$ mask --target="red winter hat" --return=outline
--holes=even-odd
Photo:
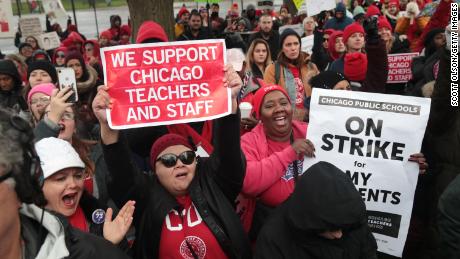
[[[365,32],[364,29],[361,24],[355,22],[351,24],[346,27],[343,33],[343,40],[346,45],[347,42],[349,37],[353,34],[358,32],[363,34],[364,36]]]
[[[152,146],[150,154],[150,159],[151,165],[153,170],[155,170],[155,164],[158,157],[160,153],[164,151],[167,147],[178,145],[182,145],[193,150],[193,148],[191,144],[186,138],[182,136],[177,134],[176,134],[171,133],[164,135],[156,140]]]
[[[168,38],[162,26],[155,22],[151,21],[145,21],[139,28],[136,40],[136,43],[143,43],[145,40],[150,39],[157,39],[161,41],[162,42],[168,42]]]
[[[380,16],[378,19],[378,29],[385,28],[390,29],[388,30],[392,31],[392,29],[391,25],[388,20],[384,16]]]
[[[254,96],[253,102],[254,104],[253,108],[256,114],[256,118],[259,119],[260,117],[260,109],[262,105],[264,97],[269,93],[273,91],[279,91],[283,93],[287,98],[290,102],[289,95],[286,90],[282,87],[277,85],[263,85],[256,93]]]
[[[189,12],[185,6],[184,6],[179,10],[178,14],[178,18],[181,18],[182,15],[186,13],[190,13]]]
[[[325,29],[323,33],[329,35],[330,35],[336,30],[332,29]]]
[[[382,15],[378,7],[374,5],[370,5],[372,6],[369,6],[365,15],[366,18],[369,17],[376,15],[380,16]]]
[[[355,52],[357,53],[348,53],[345,55],[344,62],[344,73],[347,78],[351,81],[363,81],[366,77],[367,69],[367,65],[368,63],[366,54],[359,52]]]
[[[109,40],[113,39],[112,38],[112,32],[111,34],[110,30],[106,30],[106,31],[101,32],[99,38],[105,38]]]
[[[393,6],[393,5],[397,7],[399,9],[400,8],[399,4],[399,0],[390,0],[388,4],[388,6]]]
[[[337,53],[335,50],[335,44],[336,38],[341,37],[343,37],[343,32],[338,30],[336,31],[334,31],[330,36],[328,43],[328,51],[333,59],[334,60],[338,59],[340,57],[340,53]]]

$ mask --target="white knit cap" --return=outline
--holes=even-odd
[[[45,138],[39,141],[35,144],[35,148],[40,160],[41,167],[43,172],[43,178],[45,179],[57,172],[63,169],[68,168],[80,168],[84,169],[86,167],[78,154],[68,141],[52,137],[48,137],[50,138]]]

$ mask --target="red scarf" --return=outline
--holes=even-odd
[[[80,206],[78,206],[74,214],[73,215],[68,217],[69,222],[73,227],[78,229],[84,232],[89,232],[89,230],[84,213]]]
[[[193,140],[193,144],[197,146],[201,146],[208,154],[211,154],[213,150],[212,141],[212,121],[210,120],[204,122],[202,133],[201,135],[197,133],[194,129],[187,124],[181,124],[169,125],[167,126],[169,133],[173,133],[178,134],[185,137],[189,137],[190,136]]]

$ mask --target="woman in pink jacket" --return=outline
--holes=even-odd
[[[276,85],[270,85],[259,88],[254,97],[254,111],[257,117],[261,122],[251,131],[242,136],[241,145],[247,161],[247,168],[242,191],[237,209],[241,216],[245,230],[249,232],[252,224],[254,213],[265,211],[278,206],[292,193],[296,179],[303,173],[302,166],[304,155],[312,157],[314,153],[314,145],[306,138],[307,123],[293,120],[293,109],[287,93],[285,89]],[[258,207],[264,207],[265,209],[256,210],[256,202]],[[260,221],[254,224],[259,225]]]

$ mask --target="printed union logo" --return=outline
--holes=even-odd
[[[92,221],[96,224],[100,224],[104,223],[105,219],[105,211],[101,209],[96,209],[98,210],[93,211],[92,216]]]
[[[206,246],[203,240],[198,237],[194,236],[187,236],[181,244],[180,247],[180,253],[184,259],[194,259],[194,257],[190,249],[192,249],[199,259],[201,259],[205,258],[206,254]],[[188,243],[190,245],[187,245],[187,241]]]

